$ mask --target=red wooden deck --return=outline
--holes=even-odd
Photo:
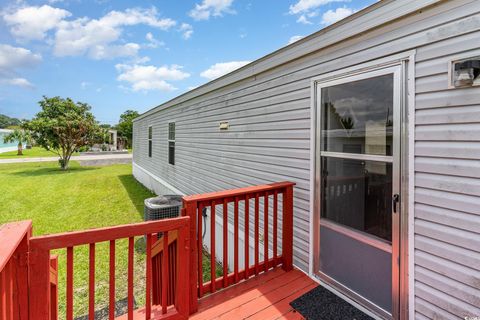
[[[250,279],[239,284],[216,293],[199,300],[199,311],[191,316],[190,319],[195,320],[220,319],[256,319],[260,320],[277,319],[304,319],[301,315],[293,310],[289,303],[315,287],[319,285],[303,273],[297,270],[286,272],[280,268],[276,268],[255,278]]]
[[[301,315],[293,310],[289,303],[302,295],[317,286],[318,284],[303,273],[297,270],[286,272],[280,268],[276,268],[272,270],[228,288],[207,296],[199,300],[199,311],[188,318],[191,320],[202,320],[219,319],[238,320],[242,319],[257,320],[267,320],[282,319],[297,320],[304,319]],[[145,309],[142,308],[135,311],[133,319],[145,319]],[[152,319],[161,316],[161,306],[152,306]],[[127,314],[116,319],[117,320],[127,320]]]
[[[115,281],[116,267],[115,260],[117,240],[128,239],[128,313],[120,318],[129,320],[144,319],[180,320],[187,319],[302,319],[289,305],[290,302],[315,286],[314,282],[301,272],[293,269],[293,183],[289,182],[276,183],[183,197],[182,217],[134,224],[35,237],[31,237],[32,223],[28,221],[7,224],[0,227],[0,320],[58,320],[58,305],[65,306],[67,320],[74,320],[75,285],[73,281],[75,272],[74,251],[83,246],[89,247],[89,259],[88,302],[89,318],[94,319],[96,287],[95,271],[96,243],[110,243],[109,319],[114,320]],[[134,237],[146,236],[145,296],[146,300],[145,308],[134,311]],[[210,246],[211,281],[203,283],[203,237],[198,237],[203,231],[201,211],[208,206],[211,210]],[[51,256],[52,250],[66,250],[66,299],[58,301],[57,279],[58,275],[57,261]],[[253,262],[240,267],[239,232],[240,211],[245,215],[245,221],[252,221],[255,228],[249,228],[250,223],[246,223],[245,234],[245,261]],[[223,257],[216,256],[215,217],[223,219]],[[234,220],[233,262],[230,271],[228,267],[228,219],[230,215]],[[220,259],[223,263],[223,273],[220,277],[215,274],[215,262]],[[247,241],[254,238],[253,255],[249,255],[252,245]],[[215,210],[217,206],[222,208],[222,213],[217,215]],[[29,273],[36,275],[27,282],[26,278]],[[229,203],[234,206],[233,212],[228,213]],[[280,238],[279,231],[278,220],[282,221]],[[260,216],[266,222],[261,227]],[[260,239],[261,231],[264,236],[262,245]],[[162,238],[153,242],[161,232]],[[259,250],[264,250],[262,258]],[[271,243],[272,252],[268,251]]]

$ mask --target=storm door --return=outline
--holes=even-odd
[[[316,87],[317,114],[316,173],[317,195],[315,208],[317,216],[316,225],[315,271],[320,278],[348,296],[385,318],[390,318],[397,313],[399,277],[398,268],[399,260],[400,164],[400,114],[401,110],[400,77],[401,66],[386,68],[318,83]]]

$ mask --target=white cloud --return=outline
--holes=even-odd
[[[150,61],[151,60],[150,57],[146,56],[142,57],[136,57],[132,59],[131,64],[144,64]]]
[[[19,47],[15,47],[5,44],[0,44],[0,83],[10,85],[25,87],[32,87],[33,85],[26,79],[18,75],[18,69],[27,68],[31,68],[37,65],[42,59],[41,55],[32,53],[30,50]]]
[[[189,12],[189,16],[196,20],[208,20],[212,16],[216,17],[221,16],[225,13],[233,14],[235,12],[231,7],[233,0],[204,0],[199,4],[195,4],[195,7]]]
[[[151,32],[148,32],[145,37],[149,42],[156,42],[156,40]]]
[[[91,85],[91,83],[86,81],[82,81],[80,84],[80,85],[83,90],[87,88],[87,87]]]
[[[0,83],[5,85],[9,85],[21,87],[26,88],[32,88],[34,87],[27,79],[23,78],[9,78],[3,79],[5,78],[0,77]]]
[[[222,76],[239,68],[251,62],[252,61],[233,61],[229,62],[217,63],[211,66],[206,70],[200,73],[201,76],[210,80],[212,80]]]
[[[182,35],[184,39],[188,39],[192,36],[193,32],[193,28],[190,24],[186,23],[182,23],[180,27],[179,31],[182,32]]]
[[[143,24],[159,28],[163,30],[167,30],[176,25],[176,21],[169,18],[163,18],[159,19],[157,16],[158,14],[156,9],[153,7],[150,9],[140,9],[136,8],[132,9],[127,9],[123,12],[117,11],[112,11],[107,14],[99,20],[100,24],[109,26],[113,27],[126,26],[130,26],[134,25]]]
[[[179,81],[189,77],[191,75],[183,71],[181,66],[176,65],[156,67],[152,65],[137,65],[117,64],[116,68],[119,73],[117,80],[127,82],[131,85],[131,90],[136,91],[148,91],[152,90],[169,91],[177,90],[169,81]]]
[[[40,55],[32,53],[30,50],[23,48],[19,47],[15,47],[5,44],[0,44],[0,69],[4,70],[7,69],[14,69],[22,67],[31,67],[39,63],[42,59]]]
[[[307,15],[301,15],[297,20],[298,23],[307,24],[312,24],[312,22],[308,20],[309,19],[305,16]]]
[[[322,24],[329,25],[341,20],[354,13],[354,10],[350,8],[344,7],[340,7],[335,10],[336,11],[330,10],[329,10],[322,15]]]
[[[122,39],[123,27],[144,24],[161,30],[168,30],[178,23],[170,18],[160,18],[155,6],[149,9],[134,8],[121,11],[110,11],[98,20],[85,17],[72,20],[66,20],[72,14],[65,10],[45,5],[41,7],[23,7],[3,14],[3,18],[9,27],[12,34],[20,40],[41,40],[48,36],[48,31],[54,31],[53,37],[46,42],[53,44],[54,54],[58,56],[74,56],[85,55],[93,59],[109,59],[119,57],[136,57],[141,46],[134,42],[127,43]],[[149,46],[159,46],[162,42],[153,42],[153,34]]]
[[[305,36],[300,35],[297,35],[293,36],[289,39],[288,44],[291,44],[305,37]]]
[[[297,3],[293,4],[289,7],[289,13],[292,14],[297,14],[309,12],[323,5],[334,2],[345,2],[349,0],[298,0]]]
[[[131,26],[140,24],[144,24],[164,30],[167,30],[177,24],[174,20],[167,18],[158,20],[156,8],[151,9],[128,9],[123,12],[116,11],[112,11],[99,19],[80,18],[73,21],[64,21],[59,24],[55,37],[54,53],[58,56],[67,56],[86,55],[94,59],[105,59],[126,56],[136,56],[140,47],[137,43],[117,44],[113,44],[121,38],[123,26]]]
[[[57,27],[60,22],[67,17],[71,16],[71,13],[65,10],[57,8],[54,8],[48,5],[44,5],[40,7],[35,6],[19,8],[19,9],[13,12],[3,14],[3,18],[7,26],[9,26],[12,34],[16,37],[22,40],[40,40],[45,38],[46,32]]]
[[[155,38],[151,32],[148,32],[145,37],[148,42],[148,43],[146,46],[150,48],[156,48],[160,46],[164,46],[165,44],[165,43],[156,39]]]

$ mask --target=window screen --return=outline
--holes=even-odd
[[[151,157],[152,157],[152,136],[153,138],[152,128],[153,127],[149,126],[148,131],[148,156]]]
[[[174,122],[170,122],[168,126],[168,160],[169,164],[174,165],[175,163],[175,124]]]

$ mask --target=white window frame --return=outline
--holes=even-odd
[[[176,125],[175,121],[169,121],[168,124],[167,140],[168,154],[167,159],[169,164],[171,165],[175,165],[175,158],[176,138]],[[173,143],[173,163],[171,163],[170,158],[170,151],[171,153],[170,143]],[[170,139],[170,127],[172,123],[174,126],[173,132],[174,138],[175,139]]]

